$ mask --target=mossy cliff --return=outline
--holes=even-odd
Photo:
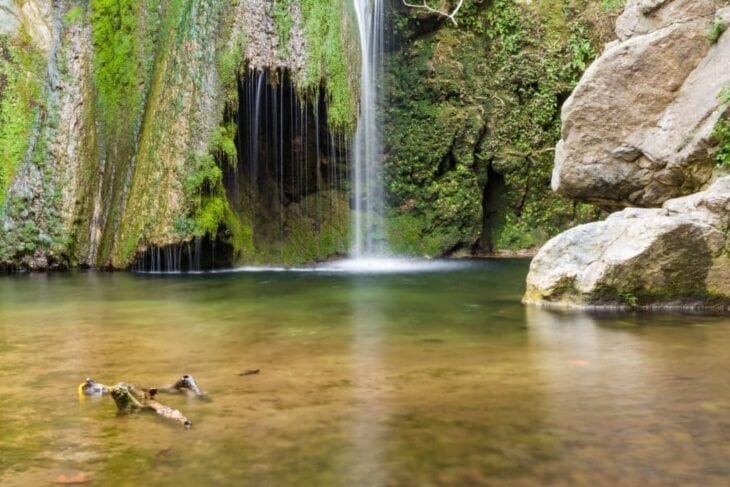
[[[0,220],[0,267],[37,269],[79,266],[126,268],[147,248],[170,246],[204,237],[233,248],[235,260],[253,260],[269,250],[255,248],[252,225],[245,213],[234,209],[222,182],[226,164],[237,160],[236,128],[230,115],[236,111],[237,85],[244,74],[267,69],[286,70],[301,99],[320,100],[327,106],[327,124],[335,133],[351,133],[356,119],[356,78],[346,10],[343,0],[309,1],[98,0],[58,2],[33,0],[12,2],[0,14],[0,53],[4,61],[0,74]]]
[[[359,55],[350,0],[79,0],[75,1],[25,0],[0,11],[0,55],[5,61],[0,72],[0,268],[127,267],[162,250],[205,243],[228,265],[243,262],[305,262],[347,252],[350,219],[347,156],[357,116]],[[488,0],[467,2],[457,16],[458,25],[394,1],[388,3],[389,40],[385,81],[386,178],[389,208],[386,223],[391,246],[396,253],[430,256],[530,249],[568,226],[597,217],[593,207],[570,202],[548,191],[553,148],[559,137],[559,111],[584,69],[610,37],[605,27],[622,7],[583,0]],[[258,111],[281,114],[276,124]],[[254,157],[249,145],[269,144]]]
[[[391,207],[390,234],[396,251],[417,254],[512,252],[536,247],[565,228],[599,216],[593,207],[574,203],[549,191],[555,144],[560,139],[560,109],[584,71],[612,35],[610,26],[622,6],[577,0],[549,0],[529,2],[506,0],[466,2],[456,17],[459,26],[418,9],[404,9],[398,1],[393,4],[397,40],[390,55],[387,82],[389,97],[386,110],[388,150],[386,164]]]

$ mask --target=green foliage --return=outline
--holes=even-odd
[[[141,104],[142,98],[139,88],[141,76],[139,62],[142,55],[140,44],[140,18],[142,3],[137,0],[91,0],[91,20],[94,49],[94,75],[98,98],[107,125],[111,130],[128,131],[131,120]]]
[[[717,165],[722,168],[730,169],[730,119],[722,119],[717,125],[714,130],[714,137],[718,142],[718,150],[716,156]]]
[[[316,93],[322,86],[326,86],[328,102],[328,120],[331,127],[350,133],[354,130],[356,119],[356,100],[353,92],[349,66],[347,60],[342,28],[345,13],[343,0],[301,0],[301,6],[304,19],[304,29],[307,40],[307,63],[304,78],[301,82],[301,89]]]
[[[3,59],[0,65],[0,208],[2,208],[7,190],[13,179],[16,170],[26,155],[34,126],[42,109],[43,90],[42,85],[44,66],[42,54],[34,47],[29,36],[25,31],[21,31],[14,40],[0,38],[0,55]]]
[[[288,49],[291,34],[294,24],[294,20],[292,16],[290,0],[274,0],[272,11],[272,15],[276,28],[279,41],[279,48],[284,51]]]
[[[237,99],[237,79],[244,62],[245,40],[242,35],[232,40],[231,44],[217,54],[217,65],[223,94],[226,101],[233,102]]]
[[[423,27],[416,21],[398,20],[399,34],[415,39],[390,57],[387,68],[390,97],[385,108],[387,152],[386,179],[390,206],[396,209],[389,226],[403,226],[405,231],[390,231],[391,247],[417,254],[436,255],[480,245],[497,250],[521,250],[539,245],[572,224],[597,218],[598,212],[571,203],[549,190],[555,146],[560,136],[560,110],[562,101],[566,99],[597,52],[589,30],[574,2],[534,2],[530,5],[509,0],[495,0],[486,4],[466,3],[459,15],[459,28],[447,23],[429,35],[415,34]]]
[[[721,92],[719,97],[722,102],[726,103],[730,103],[730,86],[728,86]]]
[[[433,220],[434,215],[429,215],[410,213],[401,213],[394,210],[386,221],[387,236],[390,243],[390,250],[399,255],[407,255],[419,257],[431,257],[441,255],[445,249],[451,249],[464,239],[464,235],[454,226],[441,225]]]
[[[257,241],[255,261],[267,263],[275,262],[287,265],[291,265],[317,261],[329,256],[342,255],[347,252],[350,221],[350,214],[345,194],[333,191],[324,191],[306,197],[299,202],[288,205],[286,209],[284,235],[274,241],[261,240]],[[328,208],[326,212],[321,211],[321,207]]]
[[[192,156],[189,166],[190,170],[184,181],[184,191],[188,217],[176,221],[176,230],[182,239],[192,236],[202,237],[208,235],[214,238],[219,235],[219,230],[224,229],[227,233],[227,241],[238,254],[253,254],[253,237],[251,225],[241,221],[231,209],[223,186],[221,170],[212,153],[224,153],[234,161],[236,157],[236,148],[229,137],[228,128],[219,127],[212,138],[209,153],[197,153]]]
[[[725,21],[720,17],[716,17],[710,30],[708,33],[708,38],[713,44],[718,42],[720,38],[727,29],[727,25]]]
[[[730,118],[726,117],[723,117],[716,126],[713,132],[713,137],[717,142],[716,162],[718,167],[726,169],[730,169]],[[724,104],[730,104],[730,86],[728,86],[720,93],[719,98]]]
[[[588,65],[596,56],[596,52],[588,36],[586,27],[583,25],[577,25],[574,31],[569,38],[568,43],[571,54],[570,67],[576,72],[584,72]]]
[[[610,12],[615,11],[621,9],[625,6],[626,0],[601,0],[600,7],[601,12]]]
[[[631,308],[635,308],[637,307],[639,303],[639,299],[638,298],[635,294],[628,292],[627,292],[620,295],[626,305]]]
[[[215,129],[212,136],[210,144],[211,149],[219,156],[226,156],[227,162],[235,165],[237,162],[237,148],[235,143],[235,139],[237,132],[237,126],[233,123],[224,126],[220,126]]]
[[[84,17],[85,13],[84,9],[80,6],[76,5],[67,11],[63,18],[65,25],[72,25],[80,21]]]

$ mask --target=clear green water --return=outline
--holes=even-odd
[[[527,261],[480,262],[451,272],[365,276],[318,273],[247,273],[189,276],[143,276],[95,273],[7,277],[0,279],[0,485],[45,485],[61,474],[87,473],[93,485],[553,485],[726,485],[730,480],[730,318],[677,315],[612,315],[558,314],[520,306]],[[144,385],[167,384],[183,373],[193,374],[214,399],[208,403],[171,396],[161,399],[186,413],[195,425],[189,432],[151,415],[118,416],[111,399],[79,401],[76,387],[87,375],[107,384],[122,380]],[[261,368],[260,375],[243,377],[237,374],[249,368]]]

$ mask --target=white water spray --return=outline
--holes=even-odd
[[[387,254],[386,242],[381,223],[384,205],[382,166],[383,153],[378,112],[381,100],[380,91],[382,81],[384,44],[383,43],[383,0],[354,0],[361,50],[360,112],[353,150],[353,166],[352,182],[354,206],[352,257],[358,259],[366,257],[381,256]]]

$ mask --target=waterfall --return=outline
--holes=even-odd
[[[384,47],[383,40],[383,0],[354,0],[361,50],[360,114],[354,142],[352,181],[354,207],[352,257],[357,258],[379,256],[387,253],[385,238],[381,222],[384,206],[382,163],[383,153],[378,112],[381,99],[380,95],[383,67],[382,63]]]

